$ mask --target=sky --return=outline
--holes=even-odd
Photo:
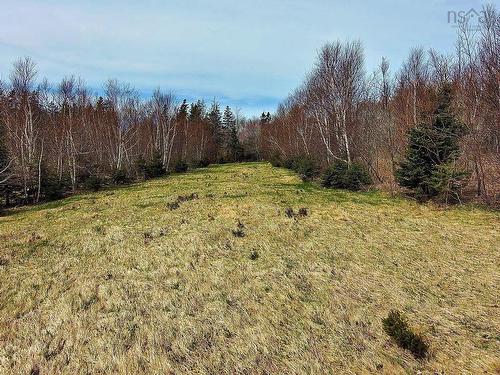
[[[69,75],[83,78],[95,93],[100,93],[104,82],[110,77],[131,84],[146,98],[157,87],[172,93],[180,100],[186,98],[191,101],[201,98],[210,103],[214,98],[223,104],[240,109],[245,116],[259,115],[262,111],[274,111],[278,103],[300,84],[313,65],[317,52],[325,42],[340,40],[360,40],[364,47],[367,72],[375,70],[383,56],[389,59],[393,71],[397,70],[413,45],[452,53],[455,47],[456,29],[448,23],[448,11],[480,10],[483,3],[474,1],[408,1],[264,0],[192,0],[186,1],[132,0],[56,0],[24,1],[0,0],[0,79],[6,81],[13,62],[20,57],[30,56],[37,62],[39,75],[54,83]]]

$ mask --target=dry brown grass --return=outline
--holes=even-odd
[[[500,340],[499,277],[500,214],[469,207],[445,209],[390,198],[380,193],[353,193],[324,190],[302,182],[288,172],[260,162],[212,167],[124,188],[85,195],[12,213],[0,219],[0,374],[28,374],[36,366],[41,374],[178,373],[405,373],[444,371],[448,374],[499,372]],[[392,308],[404,311],[413,329],[424,335],[431,347],[430,359],[419,361],[393,343],[383,330],[381,321]],[[199,198],[181,202],[177,209],[169,209],[166,204],[196,191]],[[308,208],[308,216],[286,217],[285,208]],[[244,237],[233,236],[239,220],[244,226]]]

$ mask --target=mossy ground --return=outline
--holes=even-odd
[[[264,162],[215,166],[117,189],[76,196],[63,200],[12,212],[0,219],[0,374],[24,374],[37,367],[41,374],[178,373],[406,373],[442,371],[446,373],[494,373],[500,369],[500,312],[499,303],[500,267],[500,214],[469,207],[445,209],[394,198],[378,192],[356,193],[328,190],[303,182],[286,170],[274,168]],[[431,358],[416,361],[411,354],[397,347],[383,331],[382,320],[392,308],[404,311],[413,329],[424,335],[430,346]],[[194,192],[199,198],[180,203],[180,208],[170,210],[166,204]],[[284,214],[287,207],[308,209],[308,216],[291,218]],[[243,225],[244,237],[233,236],[239,220]]]

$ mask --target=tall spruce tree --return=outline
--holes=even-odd
[[[260,118],[260,122],[261,126],[263,126],[267,124],[267,119],[265,111],[264,113],[263,111]]]
[[[460,139],[465,133],[465,127],[455,116],[452,110],[452,92],[451,85],[445,83],[439,91],[438,104],[432,124],[422,124],[411,130],[409,134],[409,143],[405,158],[396,172],[396,179],[401,186],[411,189],[421,199],[441,196],[447,200],[451,198],[459,199],[459,194],[463,179],[467,175],[465,171],[459,169],[455,164],[460,154],[459,143]]]
[[[238,161],[242,159],[243,150],[238,135],[238,131],[236,127],[236,123],[235,116],[228,105],[224,111],[223,118],[223,126],[226,133],[226,153],[228,161]]]
[[[219,159],[223,146],[222,118],[222,115],[219,106],[219,104],[214,100],[207,115],[207,120],[211,128],[214,138],[215,145],[217,158]]]
[[[192,122],[198,122],[202,120],[205,114],[205,104],[203,101],[199,100],[195,103],[191,104],[190,108],[189,119]]]
[[[189,110],[189,106],[187,103],[186,99],[185,98],[179,108],[177,115],[177,120],[179,121],[183,121],[188,119]]]

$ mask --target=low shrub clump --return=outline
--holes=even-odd
[[[145,179],[149,179],[162,176],[166,174],[166,170],[163,165],[162,159],[160,154],[155,153],[149,160],[145,160],[142,158],[137,162],[137,166],[139,170],[143,175]]]
[[[299,174],[304,181],[310,181],[316,177],[320,175],[320,167],[317,161],[309,156],[299,155],[301,156],[294,156],[285,160],[282,165],[284,167],[292,170]]]
[[[415,358],[421,359],[427,357],[428,346],[420,335],[414,333],[408,325],[406,319],[402,313],[396,310],[392,310],[384,320],[383,318],[383,327],[386,333],[395,340],[398,345],[402,348],[408,350],[413,354]]]
[[[372,181],[367,169],[362,165],[358,163],[354,163],[349,166],[345,161],[337,161],[326,170],[324,175],[322,184],[324,187],[346,189],[354,191],[360,190],[371,184]]]

